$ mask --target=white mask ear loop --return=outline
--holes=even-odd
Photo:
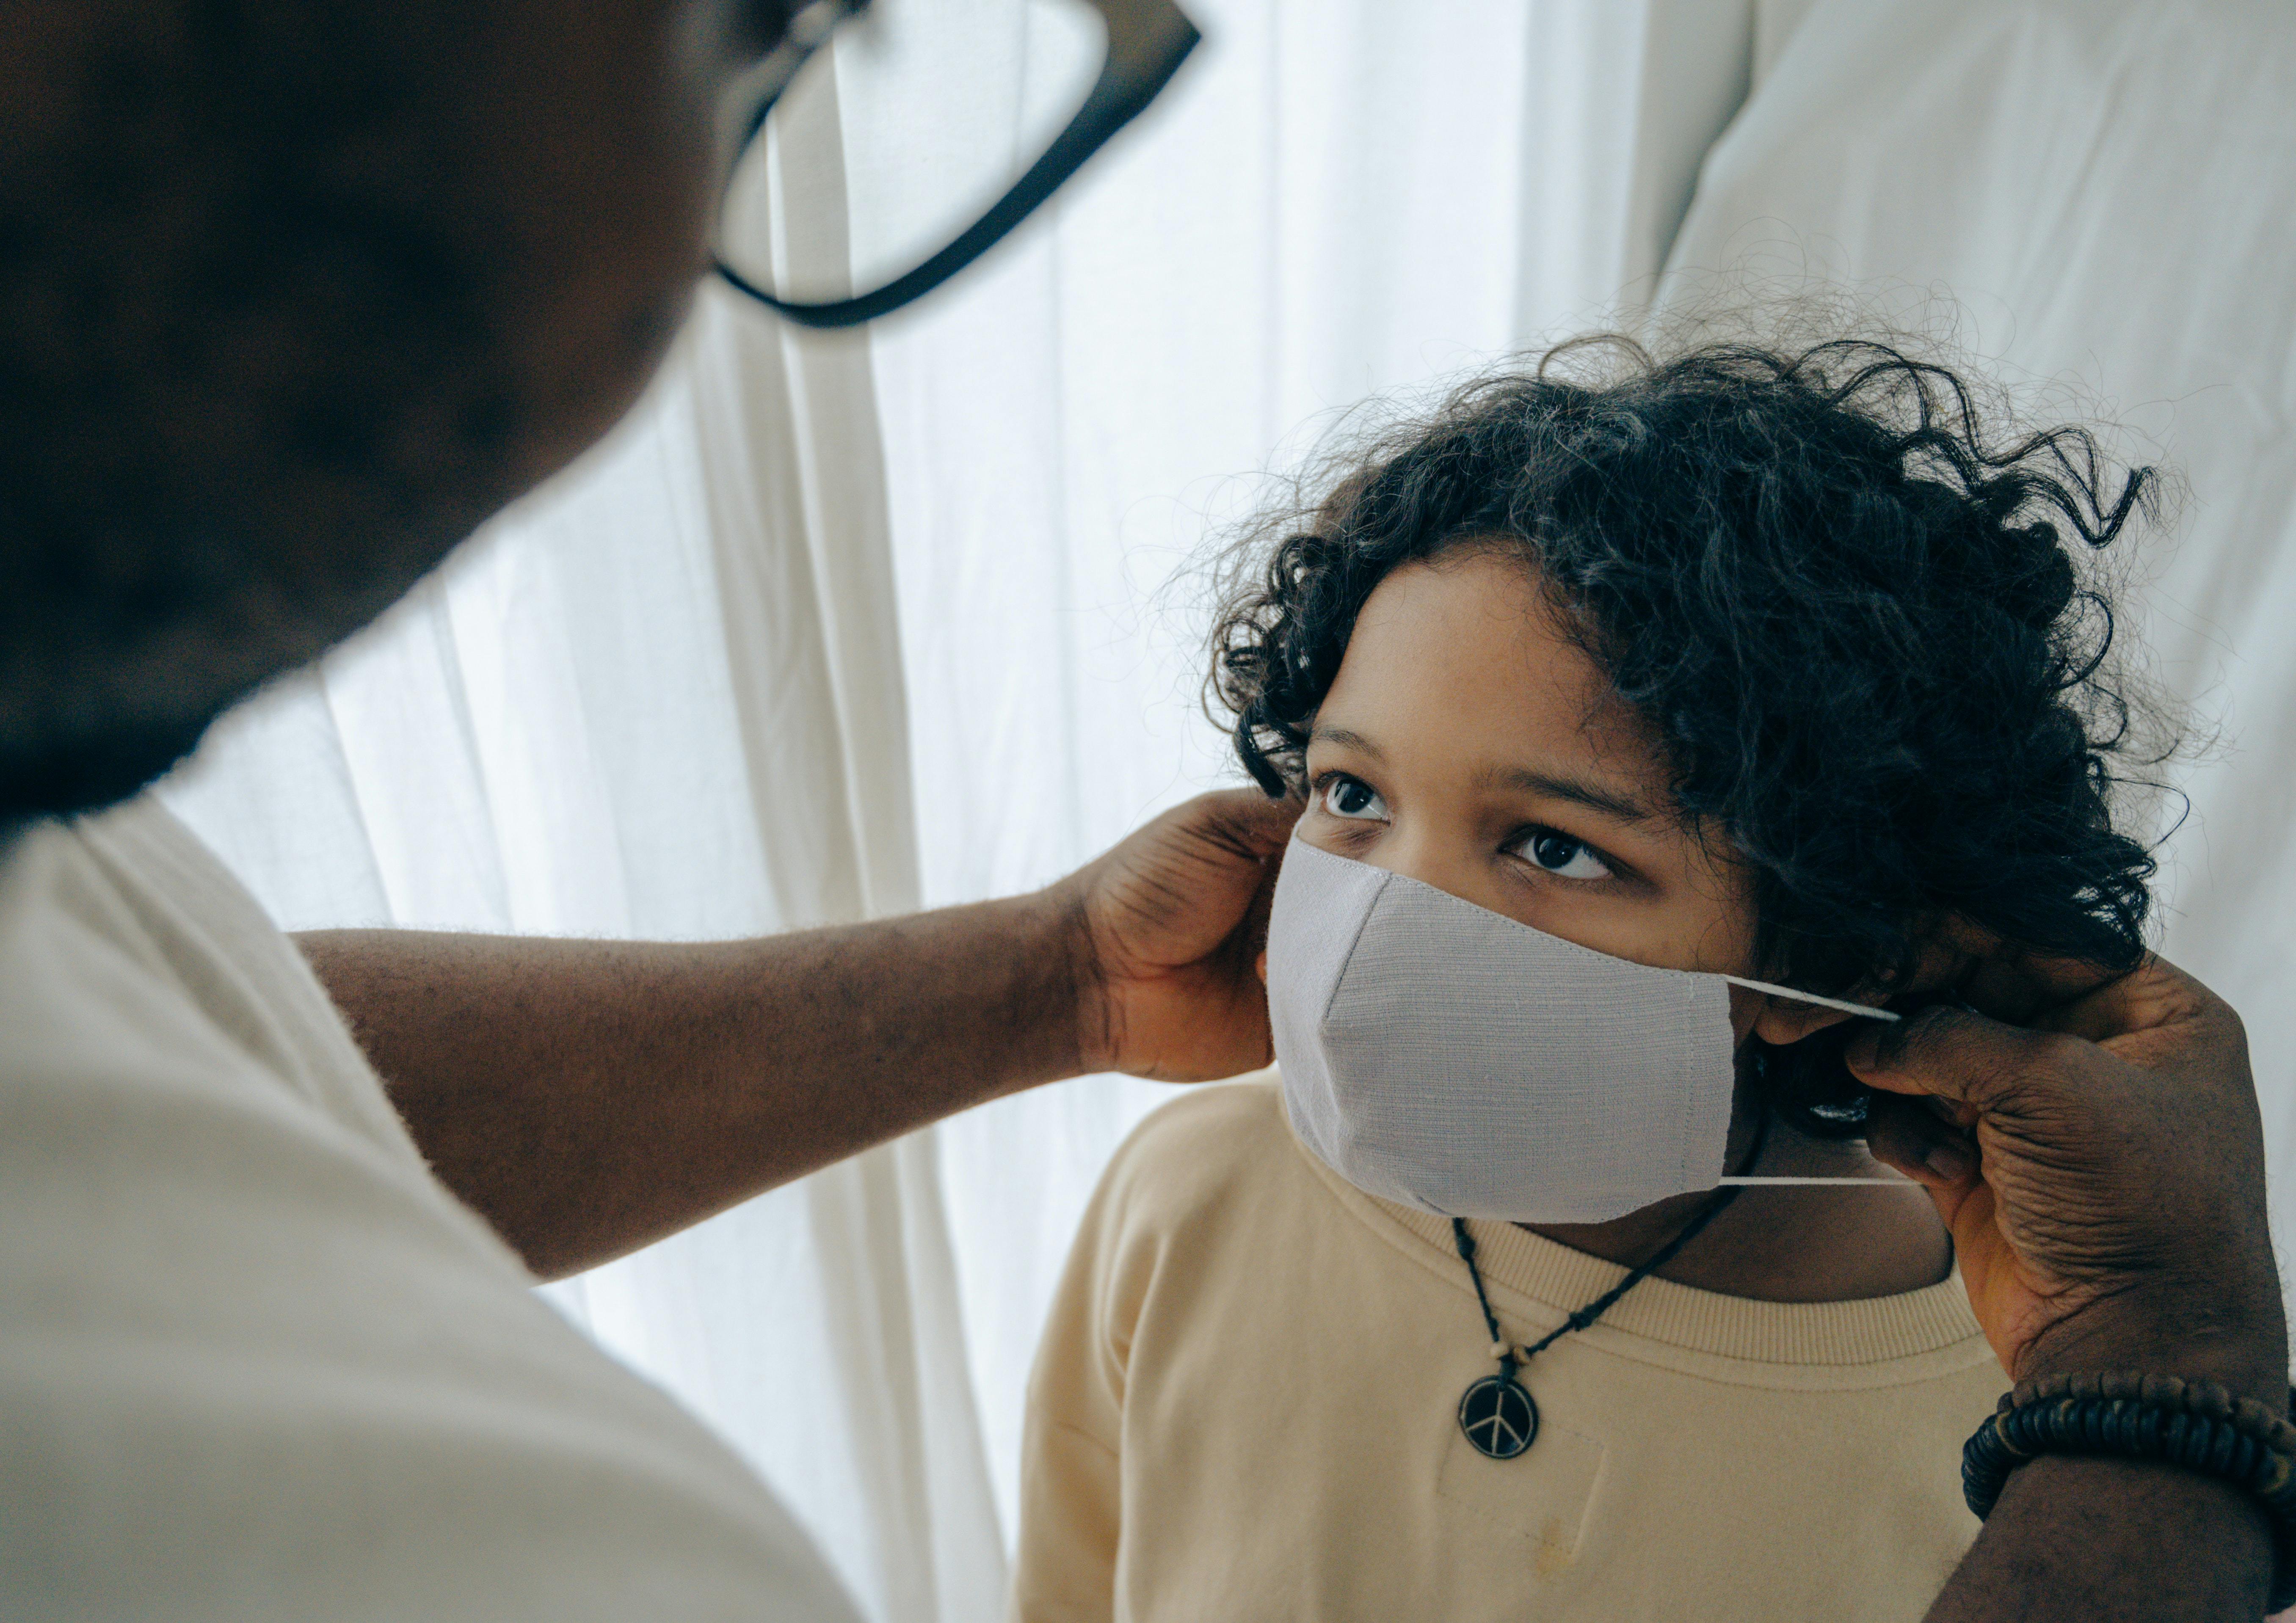
[[[1883,1008],[1829,997],[1767,982],[1724,974],[1718,978],[1734,985],[1859,1016],[1895,1022],[1902,1018],[1898,1012]]]
[[[1872,1185],[1919,1188],[1918,1184],[1900,1175],[1891,1174],[1882,1177],[1759,1176],[1725,1176],[1718,1181],[1720,1186],[1837,1186]],[[1724,975],[1719,978],[1734,985],[1859,1016],[1891,1022],[1900,1021],[1902,1016],[1890,1010],[1827,997],[1785,987],[1735,976]]]

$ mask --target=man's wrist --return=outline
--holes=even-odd
[[[2194,1565],[2213,1570],[2223,1590],[2242,1594],[2242,1603],[2201,1615],[2257,1617],[2274,1580],[2276,1551],[2272,1521],[2259,1499],[2229,1480],[2163,1461],[2063,1455],[2038,1457],[2014,1471],[1988,1523],[2012,1524],[2030,1512],[2088,1524],[2090,1547],[2105,1551],[2136,1529],[2147,1540],[2161,1540]],[[2114,1571],[2115,1585],[2127,1583],[2126,1575]],[[2103,1610],[2091,1615],[2125,1615]]]
[[[891,930],[884,947],[892,955],[885,971],[913,985],[930,973],[939,978],[947,1005],[912,1012],[905,1019],[906,1037],[927,1062],[971,1073],[967,1106],[1084,1073],[1078,1015],[1079,975],[1072,932],[1055,889],[924,913],[869,928]]]
[[[2263,1406],[2243,1398],[2228,1406],[2219,1383],[2149,1375],[2137,1381],[2124,1376],[2054,1376],[2021,1388],[1968,1441],[1961,1465],[1964,1496],[1991,1537],[1998,1528],[2017,1528],[2030,1545],[2038,1529],[2086,1522],[2079,1545],[2105,1556],[2132,1532],[2175,1549],[2217,1577],[2207,1606],[2176,1603],[2159,1594],[2163,1610],[2128,1606],[2126,1593],[2102,1607],[2084,1606],[2066,1587],[2080,1588],[2079,1569],[2050,1574],[2051,1617],[2258,1616],[2267,1595],[2276,1609],[2291,1600],[2280,1553],[2286,1529],[2285,1425],[2275,1419],[2286,1405]],[[1942,1608],[1932,1619],[1960,1617],[1957,1609]],[[2030,1587],[2036,1574],[2021,1574],[2020,1587]]]
[[[1072,883],[1063,881],[1001,905],[1017,909],[1021,922],[1015,934],[1023,944],[1025,986],[1019,998],[1031,1024],[1040,1025],[1046,1074],[1030,1078],[1031,1083],[1063,1079],[1107,1068],[1099,1062],[1107,1044],[1099,970],[1082,898]]]
[[[2284,1322],[2276,1298],[2246,1313],[2228,1311],[2220,1293],[2213,1301],[2196,1291],[2182,1305],[2117,1299],[2093,1304],[2049,1326],[2029,1343],[2014,1373],[2021,1382],[2054,1375],[2124,1370],[2218,1381],[2233,1392],[2284,1411],[2289,1403],[2288,1348]]]

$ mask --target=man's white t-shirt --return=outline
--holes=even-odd
[[[755,1477],[670,1400],[605,1357],[537,1298],[519,1260],[431,1176],[309,969],[250,898],[168,813],[147,800],[93,820],[35,825],[0,854],[0,1614],[12,1620],[575,1623],[852,1619],[853,1609],[807,1537]]]

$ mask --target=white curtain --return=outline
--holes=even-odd
[[[2296,1149],[2296,1007],[2286,996],[2296,660],[2289,624],[2291,224],[2290,27],[2278,5],[2049,0],[1192,0],[1209,40],[1160,104],[1020,236],[939,299],[864,336],[800,335],[708,290],[663,378],[611,441],[498,521],[370,634],[228,718],[168,797],[290,927],[366,922],[666,938],[722,938],[965,899],[1040,884],[1226,769],[1219,738],[1196,713],[1204,548],[1332,413],[1648,299],[1669,248],[1681,272],[1774,245],[1857,282],[1942,286],[1970,311],[1971,336],[2030,377],[2086,376],[2191,472],[2184,543],[2162,560],[2149,623],[2174,683],[2224,723],[2226,746],[2188,780],[2196,815],[2174,848],[2168,945],[2250,1015],[2281,1168]],[[882,1623],[970,1623],[999,1611],[1026,1365],[1074,1219],[1108,1152],[1162,1090],[1098,1078],[996,1104],[774,1193],[552,1293],[604,1344],[694,1406],[781,1488]],[[832,100],[802,152],[807,252],[870,252],[870,216],[845,199],[904,184],[898,155],[957,133]],[[1033,49],[1015,0],[880,0],[884,29],[1029,101]]]

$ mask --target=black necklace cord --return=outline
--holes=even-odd
[[[1473,1240],[1465,1219],[1455,1217],[1453,1223],[1456,1247],[1466,1266],[1491,1338],[1492,1348],[1505,1378],[1512,1379],[1518,1366],[1513,1346],[1506,1339],[1488,1299],[1484,1282],[1475,1260],[1477,1242]]]
[[[1645,1278],[1676,1257],[1742,1193],[1743,1186],[1733,1185],[1718,1191],[1680,1232],[1643,1263],[1631,1270],[1616,1287],[1570,1315],[1563,1324],[1518,1354],[1507,1340],[1493,1309],[1475,1258],[1477,1247],[1464,1218],[1453,1218],[1456,1247],[1468,1268],[1504,1378],[1512,1378],[1520,1363],[1525,1363],[1567,1333],[1588,1328]],[[1767,1108],[1758,1121],[1754,1139],[1739,1176],[1747,1176],[1757,1163],[1765,1147],[1771,1118]]]

